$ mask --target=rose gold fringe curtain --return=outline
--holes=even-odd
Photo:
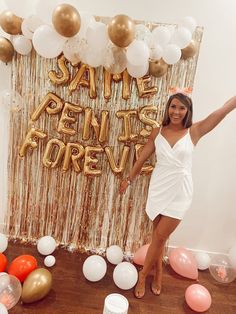
[[[122,98],[122,81],[118,83],[112,83],[112,94],[109,101],[105,101],[103,94],[103,69],[96,69],[96,82],[98,94],[97,99],[89,99],[88,88],[82,86],[69,97],[68,85],[63,87],[53,85],[48,77],[48,72],[57,68],[57,59],[44,59],[33,53],[28,57],[17,55],[13,61],[12,72],[12,89],[20,94],[23,99],[23,107],[18,111],[11,112],[10,130],[9,161],[9,202],[6,217],[7,232],[12,237],[27,241],[33,241],[44,235],[52,235],[60,243],[70,248],[91,249],[101,250],[112,244],[120,245],[127,252],[131,252],[147,241],[151,230],[151,225],[144,211],[150,175],[140,175],[128,189],[126,195],[120,196],[118,192],[120,177],[112,172],[105,154],[99,154],[99,167],[102,171],[102,175],[98,177],[89,177],[81,173],[76,173],[73,169],[63,172],[61,167],[52,169],[44,166],[42,160],[48,140],[52,138],[60,139],[65,142],[78,142],[85,146],[99,144],[94,134],[90,140],[83,141],[81,132],[84,116],[80,114],[76,124],[77,130],[76,135],[68,137],[57,132],[57,125],[61,115],[48,115],[45,111],[33,125],[47,134],[47,141],[38,141],[38,148],[26,154],[24,158],[19,158],[19,150],[30,126],[30,117],[48,92],[54,92],[65,101],[91,108],[98,118],[103,110],[108,110],[110,117],[108,146],[112,147],[117,163],[124,144],[117,141],[118,137],[123,133],[122,121],[116,117],[115,113],[119,110],[132,109],[138,109],[146,105],[153,105],[158,107],[157,121],[162,117],[170,86],[193,86],[198,56],[198,51],[195,56],[188,60],[181,60],[175,65],[169,67],[167,74],[158,79],[153,77],[150,85],[157,86],[158,90],[157,94],[150,98],[139,98],[135,81],[132,81],[131,98],[127,101]],[[127,175],[134,161],[135,150],[134,145],[129,143],[130,153],[123,176]],[[132,130],[140,132],[145,126],[137,119],[132,119]],[[200,45],[203,30],[199,26],[194,34],[195,41]],[[137,142],[144,143],[144,139],[140,137]],[[148,23],[150,28],[155,24]]]

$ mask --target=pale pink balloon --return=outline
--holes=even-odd
[[[199,284],[192,284],[194,285],[190,285],[186,290],[185,294],[185,298],[187,303],[191,309],[197,312],[204,312],[208,310],[210,308],[212,300],[209,291],[203,286]]]
[[[149,247],[150,244],[145,244],[147,245],[144,245],[137,250],[134,254],[134,258],[133,259],[134,263],[139,264],[137,265],[142,265],[143,267],[144,263],[146,257],[147,251]]]
[[[185,277],[192,279],[197,279],[198,277],[198,271],[196,259],[192,253],[184,248],[176,248],[172,250],[171,251],[169,255],[169,261],[171,266],[176,273]]]

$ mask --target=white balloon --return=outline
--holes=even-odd
[[[98,46],[100,50],[105,48],[107,44],[109,39],[108,35],[107,26],[103,23],[99,22],[95,22],[88,26],[86,33],[87,42],[90,47],[94,49],[97,49]]]
[[[81,23],[81,27],[80,28],[79,33],[78,33],[81,38],[86,38],[86,33],[89,26],[91,26],[96,23],[94,16],[87,12],[80,12]]]
[[[56,247],[56,242],[54,238],[50,236],[44,236],[39,239],[37,243],[37,249],[40,254],[45,255],[49,255],[53,253],[55,251]]]
[[[48,255],[44,260],[44,265],[47,267],[51,267],[55,265],[56,261],[55,257],[52,255]]]
[[[236,245],[232,247],[229,251],[229,258],[230,262],[234,269],[235,268],[236,270]]]
[[[122,249],[118,246],[117,245],[113,245],[109,247],[108,247],[106,251],[106,256],[109,262],[116,265],[122,262],[123,258],[123,253]]]
[[[130,75],[135,78],[140,78],[147,74],[149,67],[149,63],[147,60],[147,62],[141,65],[137,66],[138,65],[133,65],[128,62],[127,65],[127,70]]]
[[[137,270],[134,265],[128,262],[122,262],[116,266],[113,272],[113,279],[116,285],[121,289],[126,290],[130,289],[134,287],[138,279],[138,274]]]
[[[174,32],[171,39],[171,43],[176,45],[180,47],[179,48],[183,49],[183,48],[187,47],[190,42],[192,38],[192,36],[189,30],[183,27],[179,27],[181,28],[177,28]]]
[[[207,253],[203,252],[199,252],[195,254],[196,262],[197,260],[197,265],[199,270],[204,270],[209,268],[211,262],[211,258],[210,257]]]
[[[171,37],[171,33],[170,31],[167,27],[161,26],[157,26],[159,27],[154,28],[152,32],[154,38],[157,44],[164,46],[165,45],[169,43]]]
[[[8,9],[16,15],[23,18],[27,17],[31,15],[35,12],[35,6],[36,0],[25,0],[21,1],[17,0],[4,0],[4,1],[6,4]]]
[[[67,38],[64,37],[58,34],[51,26],[45,25],[41,25],[40,27],[35,30],[33,37],[33,45],[37,53],[43,57],[48,58],[54,58],[56,57],[62,52],[63,46]]]
[[[180,26],[182,26],[188,29],[191,33],[192,34],[196,28],[197,24],[195,19],[194,18],[190,16],[187,16],[183,18],[180,23]]]
[[[128,46],[126,54],[128,62],[131,64],[136,65],[142,65],[142,64],[147,62],[150,55],[150,53],[148,47],[143,41],[135,39],[132,43]]]
[[[63,53],[66,59],[70,61],[73,64],[79,63],[81,59],[80,54],[81,41],[79,36],[76,35],[76,36],[69,38],[65,43],[63,47]]]
[[[19,54],[23,55],[27,55],[31,52],[32,48],[32,43],[29,39],[22,35],[17,35],[13,37],[12,41],[14,48]]]
[[[153,39],[153,35],[148,27],[142,24],[137,24],[139,25],[135,25],[135,39],[144,41],[148,46],[150,45]]]
[[[83,265],[83,273],[86,279],[90,281],[95,282],[100,280],[105,276],[107,269],[107,265],[103,257],[102,257],[98,255],[91,255],[93,256],[89,256],[85,261]]]
[[[8,246],[8,240],[6,236],[4,234],[0,233],[0,253],[4,252],[6,250]]]
[[[0,303],[0,314],[8,314],[8,312],[5,306],[4,305]]]
[[[19,279],[14,276],[6,274],[0,277],[1,279],[0,281],[4,283],[2,287],[0,289],[0,297],[1,303],[3,303],[7,309],[11,309],[13,307],[17,304],[20,298],[22,291],[22,287],[20,282]]]
[[[36,16],[34,15],[31,16],[23,20],[22,25],[21,23],[22,34],[29,39],[31,39],[33,38],[33,34],[38,27],[44,23]]]
[[[181,50],[178,46],[173,44],[169,44],[164,48],[163,55],[163,60],[168,64],[173,64],[177,63],[180,59],[181,55]]]
[[[157,44],[155,44],[150,50],[150,59],[154,61],[161,59],[163,55],[163,50],[162,46],[161,46]]]
[[[94,68],[101,66],[104,62],[104,51],[102,50],[95,50],[94,48],[90,47],[87,48],[85,58],[87,64],[92,67],[96,67]]]

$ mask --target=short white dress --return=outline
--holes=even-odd
[[[146,212],[150,219],[153,220],[160,214],[181,220],[189,208],[191,204],[193,192],[193,186],[191,169],[192,167],[192,155],[194,146],[190,136],[189,129],[185,135],[177,141],[177,143],[172,147],[162,134],[161,133],[161,128],[155,140],[156,155],[157,162],[152,174],[150,181],[146,206]]]

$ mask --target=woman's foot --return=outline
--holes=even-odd
[[[159,296],[161,292],[161,283],[160,283],[154,278],[151,284],[151,290],[154,295]]]
[[[135,287],[134,292],[135,297],[139,299],[143,297],[145,294],[145,286],[146,278],[142,272],[140,270],[138,277],[138,281]]]

